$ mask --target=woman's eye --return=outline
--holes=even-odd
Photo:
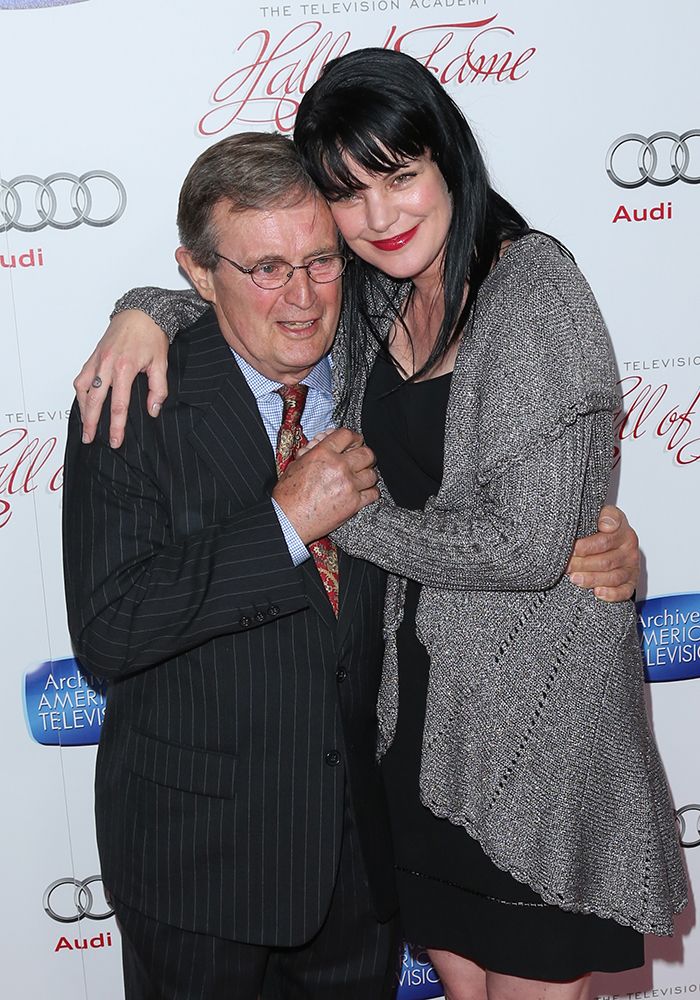
[[[333,203],[348,204],[353,203],[359,199],[359,193],[354,191],[349,191],[339,195],[333,199]]]
[[[415,172],[406,172],[398,175],[394,177],[392,183],[398,186],[400,186],[414,178],[416,176]]]

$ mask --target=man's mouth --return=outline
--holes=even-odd
[[[410,242],[417,232],[418,226],[418,225],[409,230],[389,238],[376,241],[370,241],[373,246],[383,251],[392,251],[399,250]]]
[[[281,325],[288,329],[301,332],[311,329],[316,324],[317,320],[316,318],[302,321],[284,320],[279,321]]]

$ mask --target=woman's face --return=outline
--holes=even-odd
[[[427,153],[421,157],[407,161],[391,174],[371,174],[353,160],[348,160],[348,167],[364,188],[330,204],[334,220],[352,252],[392,277],[422,282],[439,281],[440,262],[452,218],[452,200],[440,170]]]

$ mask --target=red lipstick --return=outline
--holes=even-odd
[[[394,251],[400,249],[409,243],[416,233],[418,228],[418,224],[412,229],[387,239],[375,241],[370,241],[373,246],[383,251]]]

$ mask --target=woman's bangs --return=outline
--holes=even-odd
[[[330,200],[337,200],[362,189],[364,185],[354,176],[352,162],[371,174],[390,174],[401,168],[408,160],[421,156],[425,150],[425,145],[420,138],[420,132],[404,121],[398,128],[386,122],[381,139],[376,132],[337,128],[322,149],[313,169],[314,178],[325,197]]]

